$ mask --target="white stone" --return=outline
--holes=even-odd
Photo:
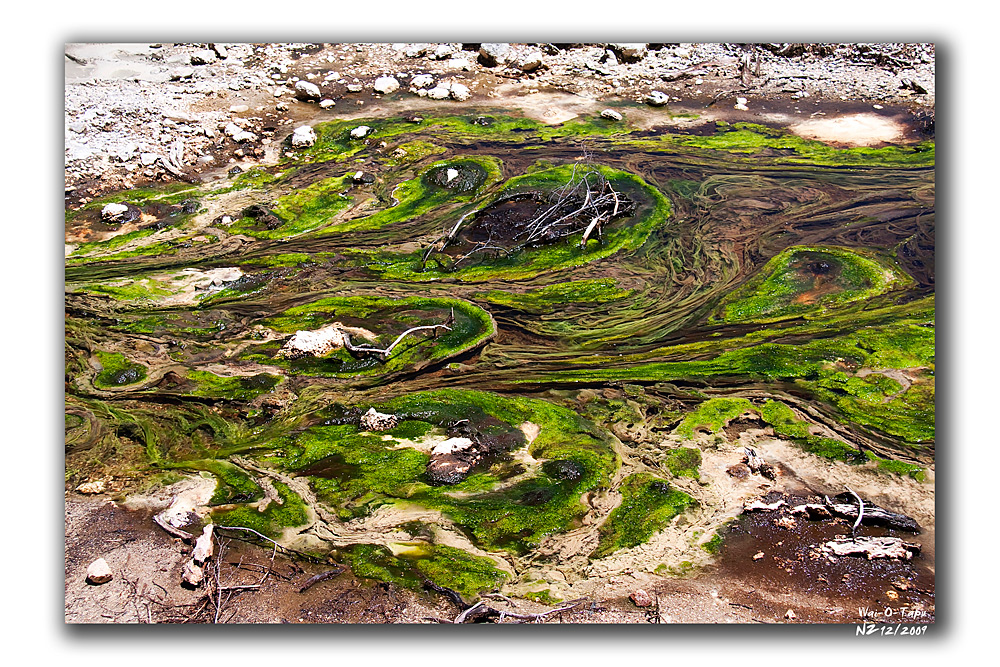
[[[232,105],[229,110],[232,113],[241,113],[245,112],[249,110],[249,106],[245,104],[238,104],[236,105]]]
[[[505,63],[509,53],[509,43],[482,43],[479,52],[484,63],[488,66],[493,66]]]
[[[471,93],[468,87],[459,83],[453,83],[450,87],[450,95],[454,100],[463,101],[467,100],[471,97]]]
[[[377,92],[383,94],[390,94],[396,91],[401,87],[397,79],[391,76],[383,76],[376,79],[373,84],[373,89]]]
[[[450,183],[454,179],[458,177],[459,173],[458,171],[452,168],[448,168],[446,172],[446,183]]]
[[[310,126],[300,126],[294,130],[291,139],[291,143],[292,147],[299,148],[308,147],[314,145],[317,139],[315,132]]]
[[[157,154],[146,152],[140,153],[140,161],[143,166],[150,166],[154,164],[158,160],[159,156]]]
[[[278,357],[298,356],[304,354],[320,357],[335,349],[344,348],[345,338],[343,332],[335,325],[330,325],[314,331],[299,330],[289,339],[278,353]]]
[[[406,57],[413,58],[419,57],[427,53],[431,46],[430,44],[421,43],[419,44],[411,44],[404,48],[403,52]]]
[[[198,587],[204,581],[204,570],[192,560],[186,563],[183,570],[182,579],[183,582],[193,587]]]
[[[649,593],[643,589],[636,589],[629,596],[635,605],[639,607],[648,607],[653,604],[653,600]]]
[[[319,100],[321,97],[321,92],[318,86],[308,81],[300,81],[295,84],[296,96],[305,100]]]
[[[395,415],[382,413],[378,412],[375,408],[370,408],[361,418],[360,423],[361,427],[367,431],[376,432],[384,431],[394,428],[398,423],[398,419]]]
[[[88,565],[86,579],[89,583],[97,585],[103,584],[112,581],[113,575],[110,567],[104,558],[99,558]]]
[[[653,91],[647,96],[646,101],[650,106],[664,106],[669,100],[669,96],[659,91]]]
[[[450,87],[440,84],[439,84],[427,92],[427,96],[431,98],[431,99],[440,100],[448,99],[450,95]]]
[[[623,118],[622,114],[612,109],[606,109],[601,112],[601,116],[607,119],[617,121],[621,121]]]
[[[197,538],[192,556],[193,561],[197,564],[203,564],[212,557],[214,551],[214,547],[212,539],[213,531],[213,523],[204,527],[202,535]]]
[[[326,109],[335,106],[335,101],[331,99],[323,99],[319,104],[320,107]]]
[[[434,446],[431,452],[434,455],[444,455],[467,449],[473,445],[472,439],[461,437],[454,437],[446,440]]]
[[[647,47],[645,43],[615,43],[609,45],[609,48],[619,56],[624,62],[635,62],[644,58],[647,54]]]
[[[118,203],[108,203],[102,210],[101,215],[103,220],[114,220],[122,216],[128,211],[128,207],[126,205]]]
[[[433,85],[433,77],[428,74],[421,74],[414,77],[411,81],[411,86],[419,89],[429,87]]]
[[[99,494],[104,492],[105,488],[105,482],[101,480],[100,480],[80,484],[76,489],[77,492],[83,494]]]
[[[437,46],[434,51],[433,58],[437,60],[442,60],[448,58],[457,53],[461,50],[461,44],[449,43],[445,43]]]
[[[446,66],[451,69],[455,69],[463,71],[470,71],[474,68],[472,62],[466,58],[453,57],[453,58],[447,61]]]
[[[358,127],[351,130],[350,135],[352,138],[356,138],[358,139],[363,138],[371,132],[371,127],[363,125]]]
[[[525,72],[532,72],[538,69],[543,64],[543,54],[538,51],[533,51],[517,60],[517,64],[518,68]]]
[[[191,64],[196,65],[203,65],[212,63],[216,61],[217,55],[215,51],[205,49],[207,50],[200,50],[192,54],[191,55]]]

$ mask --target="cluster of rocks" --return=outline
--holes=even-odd
[[[767,44],[607,43],[603,44],[485,43],[369,44],[71,44],[66,47],[67,64],[65,149],[67,190],[86,186],[74,195],[82,203],[106,191],[202,172],[236,162],[249,163],[268,159],[273,140],[291,134],[293,105],[306,104],[329,110],[345,105],[350,111],[379,100],[411,95],[433,100],[461,102],[492,97],[501,86],[529,94],[545,87],[599,99],[606,98],[663,106],[686,100],[710,101],[739,90],[726,104],[738,111],[749,111],[760,98],[802,102],[818,98],[916,104],[934,109],[934,45],[916,44]],[[292,140],[292,149],[311,145],[309,132],[302,131]]]

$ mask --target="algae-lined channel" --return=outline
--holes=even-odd
[[[559,582],[531,579],[528,564],[540,559],[582,577],[588,563],[612,562],[710,509],[697,484],[704,437],[747,413],[809,455],[915,481],[934,460],[934,144],[840,150],[759,125],[721,126],[709,137],[639,130],[594,117],[550,127],[494,109],[459,116],[331,122],[317,127],[318,143],[277,165],[260,167],[220,183],[118,193],[66,215],[67,238],[89,237],[66,253],[67,481],[97,473],[157,476],[182,471],[212,475],[218,482],[211,517],[220,524],[243,525],[309,552],[330,552],[361,575],[418,589],[426,579],[470,599],[489,588],[538,599],[559,599]],[[710,560],[719,540],[714,526],[642,568],[669,575]],[[571,209],[552,229],[582,217],[563,237],[525,232],[554,201]],[[101,222],[100,208],[108,202],[131,203],[146,216],[118,227]],[[573,200],[560,198],[580,173],[593,176]],[[581,217],[596,197],[599,182],[610,208]],[[362,140],[349,130],[366,123],[373,131]]]

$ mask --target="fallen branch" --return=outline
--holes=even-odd
[[[377,354],[381,356],[383,360],[389,357],[393,349],[399,345],[406,336],[419,331],[425,331],[430,330],[434,331],[436,337],[438,329],[443,329],[449,331],[453,329],[447,325],[454,322],[454,309],[452,309],[450,317],[445,324],[426,325],[410,328],[399,335],[391,345],[384,349],[377,348],[367,345],[356,346],[352,344],[348,332],[340,330],[344,337],[344,346],[348,351],[353,352],[371,354]]]
[[[283,546],[274,540],[264,535],[253,529],[235,526],[221,526],[215,525],[215,531],[221,530],[242,531],[251,533],[264,540],[275,545],[275,549],[280,549],[284,552],[294,554],[312,562],[321,562],[315,556]]]
[[[589,598],[580,598],[565,605],[542,612],[528,614],[496,609],[488,605],[481,600],[458,615],[452,623],[457,624],[465,623],[474,618],[498,616],[500,623],[505,618],[512,618],[518,620],[530,622],[540,622],[552,615],[572,610],[587,602]]]
[[[856,499],[858,503],[858,515],[857,519],[853,525],[851,532],[852,538],[856,536],[856,532],[863,519],[864,511],[864,504],[861,498],[849,487],[845,487]]]
[[[159,526],[171,535],[189,543],[195,539],[192,534],[174,527],[170,525],[162,518],[160,514],[153,515],[153,521]]]
[[[913,543],[908,543],[898,538],[892,537],[860,537],[856,538],[841,538],[833,541],[827,542],[820,546],[820,550],[833,556],[865,556],[868,560],[879,559],[908,560],[920,553],[920,545]]]
[[[298,592],[301,594],[306,592],[310,588],[318,583],[334,578],[345,571],[345,567],[337,566],[336,568],[320,573],[309,578],[300,588]]]

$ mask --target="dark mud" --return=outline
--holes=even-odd
[[[891,536],[922,545],[921,553],[911,560],[868,560],[862,557],[843,557],[832,559],[818,553],[818,546],[837,537],[851,536],[851,522],[846,520],[814,521],[798,518],[781,527],[774,522],[781,516],[773,511],[743,515],[726,530],[718,564],[713,571],[726,581],[740,582],[721,587],[724,594],[759,611],[780,615],[793,606],[798,622],[827,623],[859,623],[879,618],[917,624],[933,623],[935,619],[935,586],[933,536],[866,526],[859,527],[858,536]],[[783,610],[781,596],[792,590],[809,602],[805,605],[788,602]]]

